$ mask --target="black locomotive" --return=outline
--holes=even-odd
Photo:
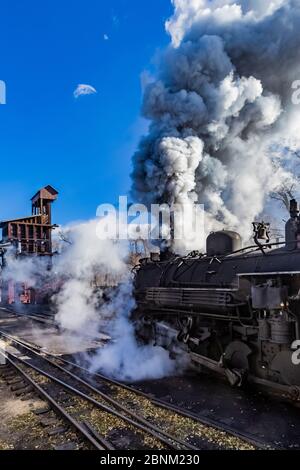
[[[142,260],[136,274],[135,287],[137,306],[135,317],[139,336],[148,342],[153,341],[169,350],[172,354],[187,355],[195,366],[220,374],[228,379],[231,385],[236,386],[251,382],[292,399],[300,403],[300,220],[298,204],[294,199],[291,203],[291,217],[286,226],[286,242],[271,243],[268,236],[269,226],[263,223],[254,225],[254,235],[255,245],[243,249],[241,237],[235,232],[224,231],[210,234],[207,240],[207,251],[205,255],[195,252],[186,257],[156,255],[149,259]]]

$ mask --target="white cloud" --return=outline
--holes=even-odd
[[[115,14],[113,14],[112,19],[113,26],[116,28],[118,28],[120,24],[120,18]]]
[[[93,86],[85,84],[79,84],[75,90],[73,94],[76,99],[84,95],[89,95],[97,93],[97,91]]]

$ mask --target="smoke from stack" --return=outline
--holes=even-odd
[[[183,204],[190,201],[205,204],[207,233],[213,229],[226,228],[239,230],[245,239],[249,238],[252,221],[263,212],[270,194],[295,183],[293,152],[299,148],[299,130],[298,107],[292,104],[293,82],[300,79],[300,0],[276,1],[174,0],[174,15],[166,22],[166,28],[171,37],[171,43],[161,55],[156,79],[146,86],[143,108],[144,116],[150,120],[149,133],[142,140],[133,160],[134,164],[132,193],[133,199],[148,205],[155,203]],[[175,243],[174,249],[197,248],[196,246],[182,246]],[[203,246],[203,240],[198,240],[199,249]]]

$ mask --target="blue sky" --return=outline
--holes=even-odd
[[[120,195],[126,195],[130,186],[131,158],[141,135],[146,131],[147,123],[140,117],[142,96],[141,85],[141,72],[153,68],[153,58],[157,50],[167,44],[169,40],[164,28],[164,22],[172,12],[171,0],[71,0],[2,0],[0,14],[0,79],[7,83],[7,105],[0,105],[0,220],[28,215],[29,199],[39,187],[50,184],[60,191],[60,197],[55,208],[55,222],[61,223],[93,217],[99,203],[115,203]],[[97,94],[82,96],[76,100],[72,94],[78,84],[89,84],[97,89]]]

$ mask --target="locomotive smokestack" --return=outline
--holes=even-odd
[[[175,216],[173,212],[171,212],[170,217],[170,236],[169,240],[163,240],[163,241],[160,248],[160,257],[161,261],[167,261],[172,258],[174,254],[172,250],[172,246],[174,242],[175,236]]]

